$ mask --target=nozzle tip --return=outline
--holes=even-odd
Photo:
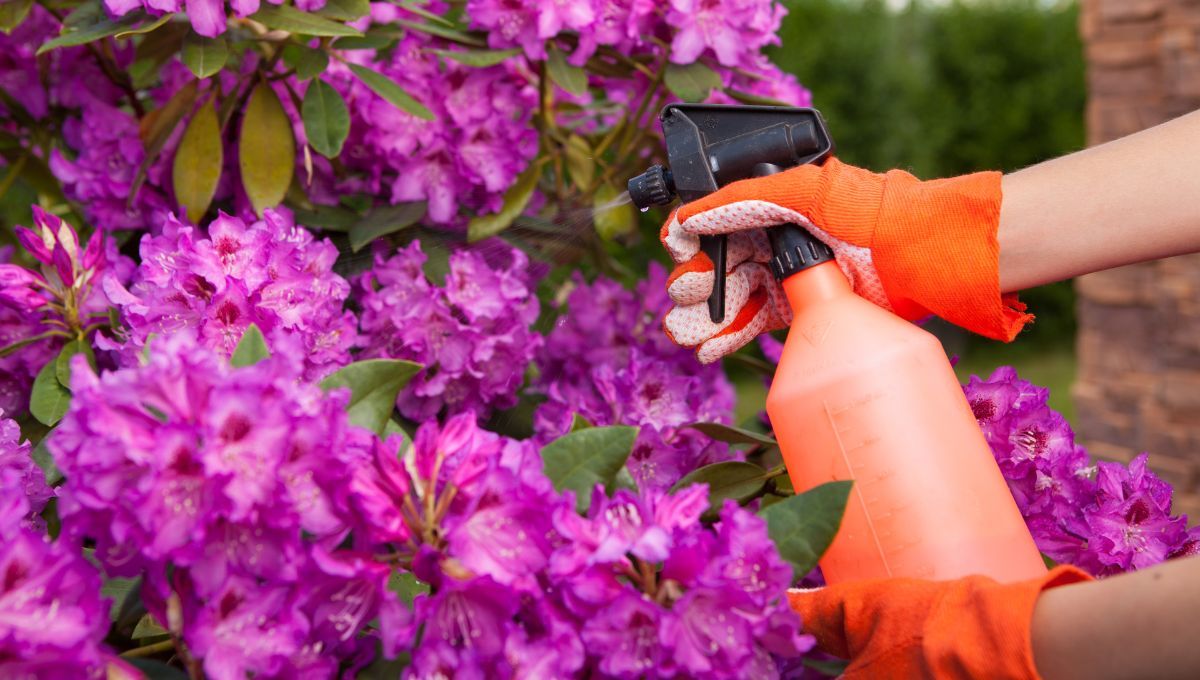
[[[659,165],[653,165],[644,172],[628,181],[627,188],[633,203],[640,209],[645,210],[652,206],[669,204],[673,199],[675,193],[670,171]]]

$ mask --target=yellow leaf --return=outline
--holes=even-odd
[[[278,205],[288,190],[294,171],[296,149],[291,123],[278,97],[268,84],[263,83],[256,87],[245,107],[239,141],[239,165],[244,189],[256,213],[261,216],[264,209]]]
[[[217,116],[213,104],[209,103],[200,108],[190,122],[184,133],[174,157],[172,175],[174,194],[177,203],[185,209],[189,220],[197,224],[208,209],[216,190],[223,166],[223,148]]]

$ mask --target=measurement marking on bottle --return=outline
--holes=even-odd
[[[879,557],[888,576],[892,576],[892,571],[880,541],[878,533],[867,509],[866,503],[861,490],[856,483],[852,490],[858,501]],[[832,411],[828,402],[823,400],[822,404],[839,449],[848,472],[852,474],[854,467],[849,458],[849,453],[843,442]]]
[[[836,416],[876,400],[883,396],[883,392],[872,392],[865,395],[858,397],[851,401],[835,409],[830,410],[827,404],[826,407],[832,415]]]

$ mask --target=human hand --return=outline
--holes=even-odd
[[[778,174],[735,182],[710,195],[679,208],[664,225],[660,237],[677,265],[667,284],[675,305],[663,324],[673,339],[683,346],[696,347],[701,361],[710,362],[741,347],[762,332],[784,327],[790,322],[790,309],[768,266],[772,251],[761,228],[791,222],[803,226],[832,249],[857,294],[912,321],[934,314],[967,329],[995,339],[1010,340],[1031,317],[1013,295],[1000,296],[997,235],[1001,197],[1001,175],[993,172],[923,182],[900,170],[877,174],[830,159],[822,165],[803,165]],[[710,322],[704,303],[713,287],[713,263],[699,250],[700,235],[729,235],[726,317],[720,324]]]
[[[850,582],[812,590],[793,590],[788,593],[791,606],[800,614],[803,629],[816,637],[819,646],[831,654],[852,660],[843,677],[849,680],[872,678],[1015,678],[1038,679],[1030,633],[1036,599],[1044,590],[1091,579],[1087,574],[1074,567],[1061,565],[1040,578],[1005,585],[982,575],[947,581],[933,581],[899,578]]]

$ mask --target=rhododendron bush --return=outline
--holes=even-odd
[[[846,483],[793,493],[765,422],[733,423],[736,391],[721,364],[705,366],[662,334],[666,271],[656,262],[655,215],[639,216],[622,194],[623,181],[662,154],[654,116],[672,100],[809,105],[809,92],[765,58],[785,11],[773,0],[301,1],[16,1],[0,4],[0,281],[0,677],[193,677],[795,677],[834,672],[785,603],[788,586],[821,582],[816,562],[831,540],[850,492]],[[1039,389],[1005,369],[966,386],[968,399],[1046,558],[1109,575],[1196,551],[1196,533],[1171,512],[1171,490],[1138,459],[1128,466],[1092,462]],[[778,341],[767,338],[729,361],[769,372]]]

